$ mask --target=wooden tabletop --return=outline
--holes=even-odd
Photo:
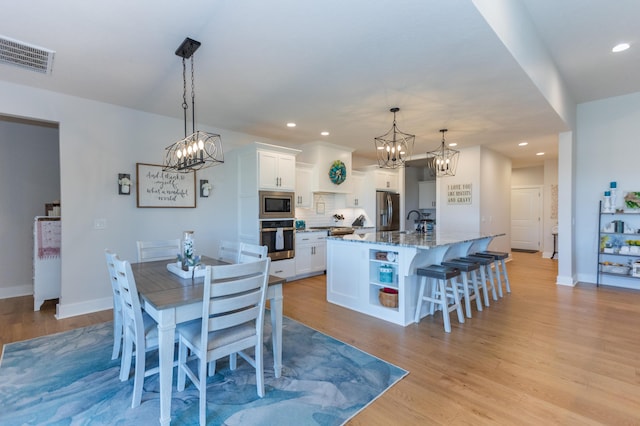
[[[200,277],[184,279],[169,271],[166,266],[171,261],[163,260],[161,261],[135,263],[131,264],[138,291],[144,300],[157,309],[165,309],[188,304],[203,300],[204,277]],[[212,266],[228,264],[216,259],[202,256],[202,264]],[[269,285],[275,285],[285,283],[285,278],[269,275]]]

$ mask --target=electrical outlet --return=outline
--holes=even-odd
[[[101,230],[106,229],[107,225],[106,219],[104,218],[99,218],[94,220],[94,229],[99,230]]]

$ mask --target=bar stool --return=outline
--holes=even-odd
[[[444,331],[450,334],[451,330],[450,318],[449,313],[455,310],[457,314],[459,323],[464,323],[465,319],[462,310],[457,285],[454,278],[460,275],[460,270],[440,265],[429,265],[429,266],[417,269],[417,275],[421,277],[421,281],[414,321],[417,323],[420,321],[420,315],[423,301],[429,302],[428,311],[432,316],[435,310],[435,306],[439,305],[443,313]],[[431,287],[430,296],[424,296],[427,278],[437,281]],[[453,298],[453,303],[449,305],[448,299]]]
[[[466,263],[478,263],[481,279],[481,284],[483,288],[485,306],[490,306],[488,294],[490,289],[493,300],[497,301],[498,300],[495,283],[491,266],[493,262],[493,258],[470,255],[468,256],[455,259]]]
[[[465,300],[465,309],[467,318],[472,318],[471,309],[471,301],[475,299],[478,311],[483,311],[480,292],[479,291],[478,282],[476,271],[481,267],[478,263],[470,263],[459,261],[456,259],[441,262],[443,266],[459,269],[462,277],[462,283],[461,283],[463,295]],[[473,291],[471,295],[470,293],[469,278],[471,278],[471,284]],[[486,283],[483,288],[486,294]]]
[[[507,272],[505,261],[508,258],[509,254],[504,252],[488,251],[484,251],[473,254],[476,255],[486,257],[490,256],[494,258],[494,266],[495,272],[498,282],[498,292],[500,297],[503,298],[501,275],[504,279],[506,292],[511,293],[509,280]]]

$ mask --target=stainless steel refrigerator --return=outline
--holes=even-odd
[[[398,231],[400,222],[400,198],[399,194],[383,191],[376,191],[376,229],[378,232],[383,231]]]

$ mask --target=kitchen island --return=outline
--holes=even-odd
[[[444,234],[395,231],[339,236],[331,236],[327,238],[327,301],[403,326],[413,323],[419,288],[416,269],[433,264],[439,264],[444,260],[462,256],[475,252],[486,250],[492,239],[503,234],[492,235],[466,232]],[[392,292],[397,291],[397,306],[384,306],[379,299],[379,293],[382,288]]]

